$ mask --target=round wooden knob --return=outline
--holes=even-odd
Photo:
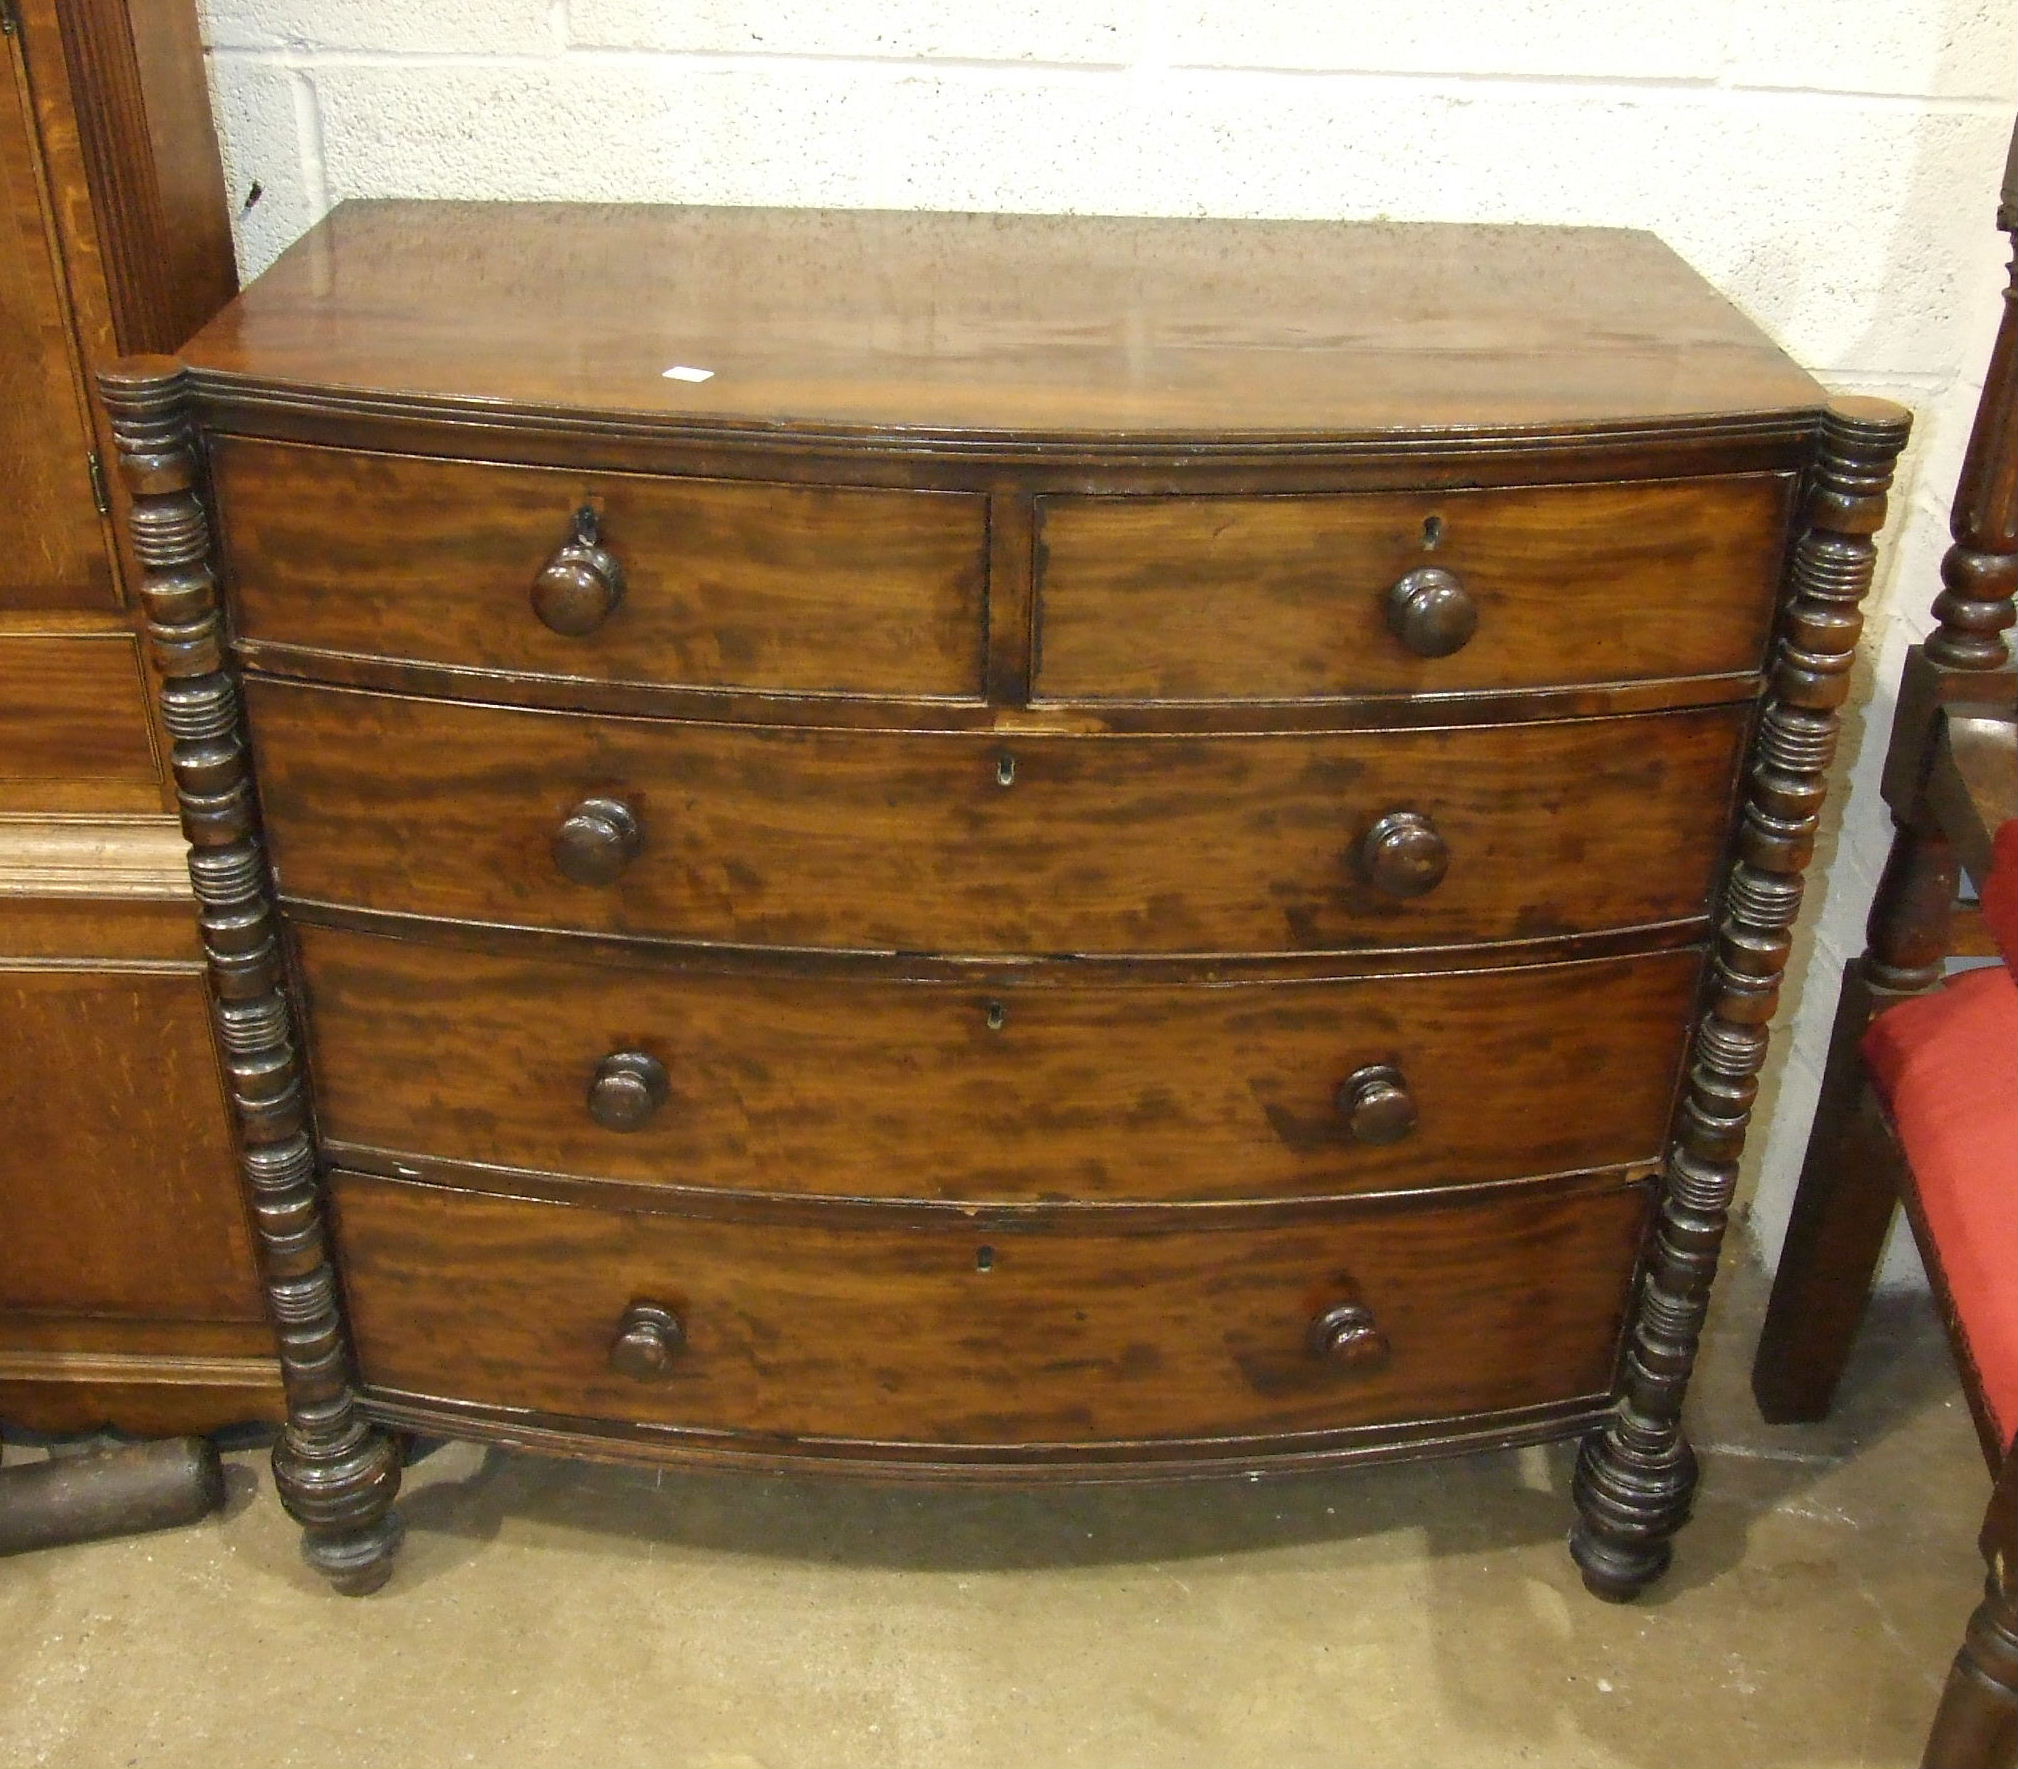
[[[1412,898],[1429,892],[1443,879],[1449,863],[1448,847],[1427,816],[1413,811],[1395,811],[1382,816],[1362,838],[1355,857],[1361,877],[1377,890],[1396,898]]]
[[[580,801],[561,824],[553,837],[552,852],[557,867],[569,880],[586,885],[605,885],[613,883],[642,848],[642,827],[636,814],[622,801],[598,796]]]
[[[677,1314],[671,1309],[649,1302],[635,1302],[624,1312],[608,1354],[608,1363],[614,1372],[639,1381],[658,1381],[670,1374],[685,1343],[685,1330]]]
[[[584,637],[599,628],[622,601],[625,585],[623,569],[616,556],[600,544],[599,523],[595,510],[585,507],[576,514],[573,536],[553,554],[534,580],[530,598],[537,617],[552,631],[567,636]]]
[[[1405,647],[1421,658],[1440,658],[1459,651],[1473,636],[1478,624],[1478,607],[1460,579],[1453,572],[1431,565],[1408,572],[1388,592],[1386,606],[1388,625]]]
[[[1325,1311],[1311,1321],[1305,1341],[1312,1355],[1328,1363],[1357,1368],[1370,1368],[1385,1362],[1391,1353],[1389,1342],[1374,1320],[1371,1310],[1359,1302],[1345,1302]]]
[[[1418,1123],[1416,1105],[1399,1068],[1390,1064],[1371,1064],[1354,1071],[1337,1089],[1336,1104],[1356,1141],[1378,1146],[1393,1143],[1412,1133]]]
[[[603,1059],[596,1068],[587,1095],[588,1110],[597,1123],[612,1131],[629,1132],[644,1127],[669,1097],[670,1086],[667,1070],[659,1060],[643,1052],[618,1052]]]

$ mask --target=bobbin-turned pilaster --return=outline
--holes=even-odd
[[[1698,1027],[1687,1081],[1667,1159],[1661,1211],[1627,1344],[1622,1397],[1614,1418],[1585,1440],[1575,1479],[1579,1512],[1571,1546],[1588,1588],[1605,1599],[1629,1600],[1666,1569],[1671,1536],[1688,1518],[1699,1469],[1680,1422],[1683,1398],[1692,1371],[1802,891],[1845,699],[1894,463],[1910,432],[1910,413],[1885,401],[1846,398],[1829,408],[1808,493],[1805,531],[1795,549],[1785,612],[1722,907],[1708,1008]]]
[[[172,766],[209,971],[216,1033],[222,1049],[261,1253],[265,1291],[279,1340],[289,1417],[272,1454],[276,1483],[286,1508],[305,1528],[304,1555],[340,1592],[363,1595],[388,1577],[400,1527],[391,1506],[400,1478],[395,1441],[359,1415],[325,1235],[317,1164],[235,683],[227,664],[197,446],[186,412],[186,373],[173,358],[126,359],[100,376],[99,388],[119,446],[151,652],[161,683],[164,722],[173,739]]]

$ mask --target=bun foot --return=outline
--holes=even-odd
[[[1694,1454],[1677,1426],[1636,1417],[1629,1409],[1587,1437],[1580,1452],[1573,1485],[1579,1516],[1569,1536],[1569,1547],[1587,1590],[1602,1601],[1630,1602],[1667,1571],[1672,1559],[1671,1537],[1688,1520],[1699,1472]]]
[[[389,1581],[404,1531],[397,1513],[389,1511],[373,1525],[365,1529],[340,1531],[306,1530],[301,1543],[303,1557],[339,1594],[354,1597],[370,1596]]]
[[[1667,1571],[1672,1559],[1672,1545],[1664,1540],[1640,1549],[1626,1548],[1600,1540],[1588,1526],[1580,1522],[1570,1532],[1569,1547],[1587,1592],[1603,1601],[1619,1604],[1631,1602]]]
[[[404,1528],[392,1507],[401,1471],[401,1444],[390,1434],[359,1419],[345,1393],[330,1406],[292,1419],[274,1451],[275,1480],[284,1506],[303,1528],[302,1556],[342,1594],[362,1597],[382,1587],[388,1578]]]

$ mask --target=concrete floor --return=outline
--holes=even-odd
[[[193,1529],[0,1561],[0,1762],[19,1766],[586,1766],[596,1769],[1213,1769],[1411,1766],[1911,1765],[1982,1573],[1972,1545],[1989,1485],[1925,1301],[1885,1299],[1834,1421],[1798,1431],[1760,1426],[1744,1383],[1764,1285],[1733,1261],[1693,1415],[1707,1471],[1701,1503],[1668,1581],[1637,1607],[1607,1608],[1584,1596],[1562,1550],[1571,1452],[1565,1447],[1276,1483],[1017,1494],[887,1491],[824,1481],[662,1476],[449,1446],[410,1471],[407,1548],[391,1587],[361,1603],[328,1596],[301,1565],[260,1454],[234,1454],[228,1514]]]

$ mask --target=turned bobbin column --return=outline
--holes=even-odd
[[[1667,1569],[1671,1536],[1688,1518],[1699,1471],[1681,1424],[1682,1400],[1693,1368],[1753,1102],[1819,818],[1874,559],[1893,468],[1910,428],[1910,414],[1887,401],[1845,398],[1825,416],[1741,817],[1734,858],[1722,894],[1709,1002],[1693,1041],[1687,1082],[1666,1156],[1658,1222],[1629,1327],[1621,1400],[1611,1420],[1585,1440],[1574,1487],[1579,1513],[1570,1544],[1588,1588],[1602,1598],[1628,1600]]]
[[[112,366],[98,380],[130,496],[133,547],[144,573],[140,590],[172,748],[172,767],[208,966],[214,1017],[233,1104],[243,1171],[250,1189],[267,1299],[278,1337],[289,1416],[272,1456],[276,1483],[285,1507],[304,1527],[303,1553],[341,1592],[363,1595],[388,1577],[400,1529],[391,1507],[401,1472],[395,1444],[359,1413],[326,1241],[319,1173],[280,946],[279,925],[260,834],[236,684],[228,668],[196,438],[188,410],[186,372],[174,359],[139,357]]]
[[[2014,622],[2014,598],[2018,598],[2018,449],[2010,444],[2018,429],[2018,134],[2012,148],[1997,224],[2012,239],[2013,251],[1999,327],[1951,515],[1953,543],[1942,564],[1943,588],[1932,607],[1939,625],[1924,644],[1932,662],[1954,670],[1999,669],[2010,656],[2004,633]]]

